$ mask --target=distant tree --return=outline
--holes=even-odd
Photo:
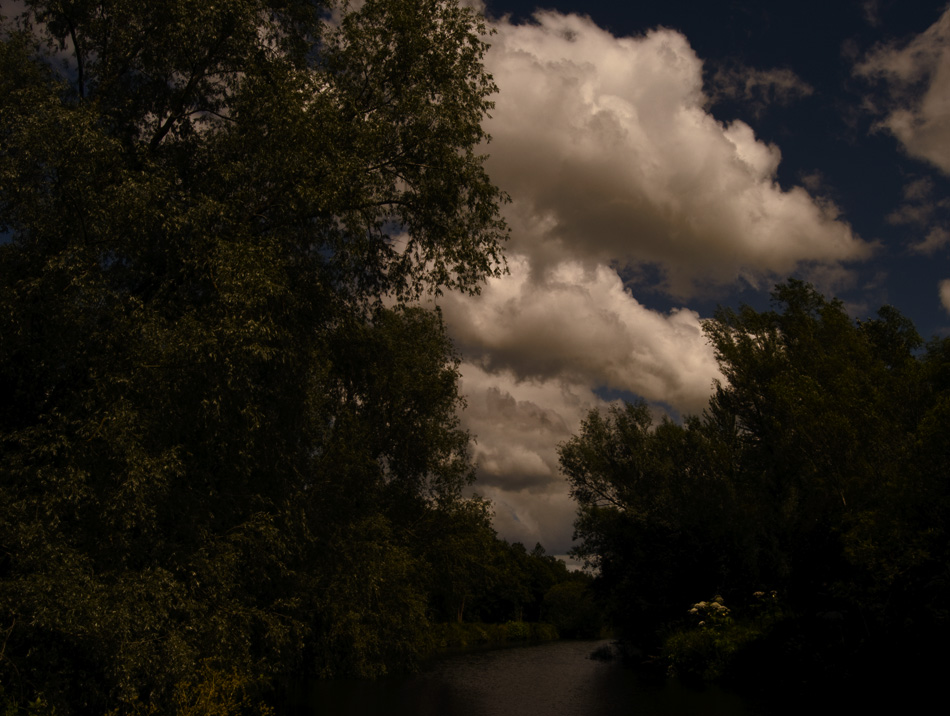
[[[428,510],[424,520],[415,527],[428,567],[430,606],[433,619],[440,622],[463,622],[475,615],[480,617],[485,607],[485,595],[496,588],[499,576],[493,566],[499,540],[491,524],[490,504],[481,498],[475,497],[465,501],[456,502],[447,508],[436,511]]]
[[[602,612],[596,602],[588,580],[575,578],[555,584],[545,594],[542,607],[543,620],[554,625],[562,638],[598,638],[602,627]]]

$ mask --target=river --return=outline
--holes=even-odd
[[[459,653],[429,662],[419,674],[375,682],[339,681],[314,683],[300,698],[301,706],[279,716],[353,715],[420,716],[614,716],[633,714],[640,716],[678,716],[684,714],[701,714],[705,716],[763,716],[771,712],[719,687],[695,689],[670,681],[659,683],[644,681],[617,661],[599,661],[588,658],[591,652],[608,641],[564,641],[529,646]]]

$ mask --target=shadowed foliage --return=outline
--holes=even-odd
[[[655,647],[670,630],[696,628],[683,621],[691,603],[717,593],[735,610],[726,626],[708,638],[678,637],[674,644],[718,644],[717,659],[737,651],[728,639],[770,638],[771,647],[791,658],[790,673],[814,669],[829,675],[853,675],[884,652],[913,649],[942,638],[947,629],[948,500],[946,431],[936,428],[947,415],[947,339],[933,341],[925,348],[913,325],[890,306],[882,308],[875,319],[855,323],[839,301],[828,301],[808,285],[793,279],[773,290],[774,311],[721,309],[705,326],[726,381],[716,387],[706,412],[679,425],[666,420],[654,426],[645,404],[617,406],[588,415],[580,434],[561,447],[561,463],[578,504],[578,554],[599,568],[598,587],[624,636]],[[753,619],[760,595],[778,590],[783,616],[769,619],[770,635]],[[690,670],[723,675],[726,667],[705,665]]]
[[[370,0],[357,6],[301,0],[223,0],[213,3],[31,0],[24,15],[5,21],[0,36],[0,378],[3,463],[0,473],[0,674],[6,698],[22,704],[41,696],[58,713],[100,713],[110,708],[166,707],[204,672],[247,685],[288,673],[373,676],[412,664],[424,648],[431,575],[443,558],[425,538],[444,516],[469,509],[459,493],[473,470],[456,416],[458,364],[438,313],[407,306],[425,292],[476,291],[481,280],[502,270],[501,194],[482,169],[482,123],[495,87],[481,65],[484,27],[470,10],[438,0]]]

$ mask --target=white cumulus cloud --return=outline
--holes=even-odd
[[[450,295],[440,303],[455,340],[466,356],[490,372],[507,371],[521,379],[544,380],[565,380],[590,387],[606,387],[633,392],[651,401],[664,402],[684,413],[700,413],[709,398],[713,379],[721,377],[711,348],[705,339],[698,314],[684,307],[666,314],[645,308],[626,290],[618,274],[606,265],[586,266],[576,260],[557,264],[541,274],[534,274],[527,256],[509,256],[510,276],[491,280],[475,300]]]
[[[660,28],[641,37],[616,38],[584,17],[540,11],[531,25],[498,21],[486,63],[501,88],[488,129],[494,138],[488,167],[494,180],[513,196],[508,215],[515,230],[513,249],[531,257],[539,265],[571,259],[656,265],[664,277],[664,287],[675,296],[689,297],[706,286],[744,280],[760,286],[799,270],[803,263],[832,264],[869,257],[872,247],[858,239],[829,202],[816,200],[801,186],[783,190],[775,180],[781,150],[757,139],[749,126],[740,120],[724,126],[704,109],[709,103],[702,90],[702,63],[682,34]]]
[[[887,45],[878,48],[855,67],[857,75],[885,82],[888,90],[888,99],[885,103],[885,117],[879,125],[895,135],[910,155],[930,162],[950,175],[950,7],[936,22],[924,32],[905,43]]]

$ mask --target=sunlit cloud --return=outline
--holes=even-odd
[[[932,26],[908,42],[888,44],[877,48],[855,67],[855,73],[868,79],[882,82],[886,88],[886,98],[878,105],[874,105],[884,116],[877,126],[892,133],[910,155],[930,162],[946,173],[950,173],[950,7]]]
[[[855,236],[832,202],[817,200],[802,187],[780,188],[775,176],[782,155],[778,147],[758,140],[750,126],[738,120],[725,126],[705,110],[709,102],[702,89],[702,63],[681,33],[660,29],[639,37],[616,38],[584,17],[543,12],[530,24],[498,23],[487,63],[501,89],[488,129],[494,137],[488,166],[494,179],[514,198],[508,214],[515,231],[512,249],[529,257],[539,267],[572,259],[598,264],[613,262],[656,265],[664,290],[686,299],[709,287],[742,281],[761,287],[800,269],[805,263],[832,264],[869,258],[873,248]]]
[[[930,230],[922,241],[911,246],[911,250],[916,253],[927,255],[932,255],[941,249],[950,245],[950,232],[941,227],[935,227]]]
[[[542,274],[534,274],[527,256],[509,256],[510,276],[491,280],[475,300],[449,296],[440,304],[457,343],[467,357],[490,372],[507,371],[523,380],[564,380],[591,387],[607,387],[634,393],[652,401],[663,401],[683,413],[699,413],[711,394],[713,378],[721,378],[712,350],[703,334],[699,315],[684,307],[665,314],[645,308],[630,294],[615,271],[605,265],[589,267],[577,262],[567,262],[551,267]]]
[[[902,203],[885,217],[889,224],[909,226],[915,231],[914,236],[910,243],[909,251],[916,254],[931,255],[950,244],[950,233],[945,227],[947,221],[950,217],[950,198],[945,197],[938,199],[934,197],[935,189],[934,182],[928,177],[912,179],[904,186]]]

